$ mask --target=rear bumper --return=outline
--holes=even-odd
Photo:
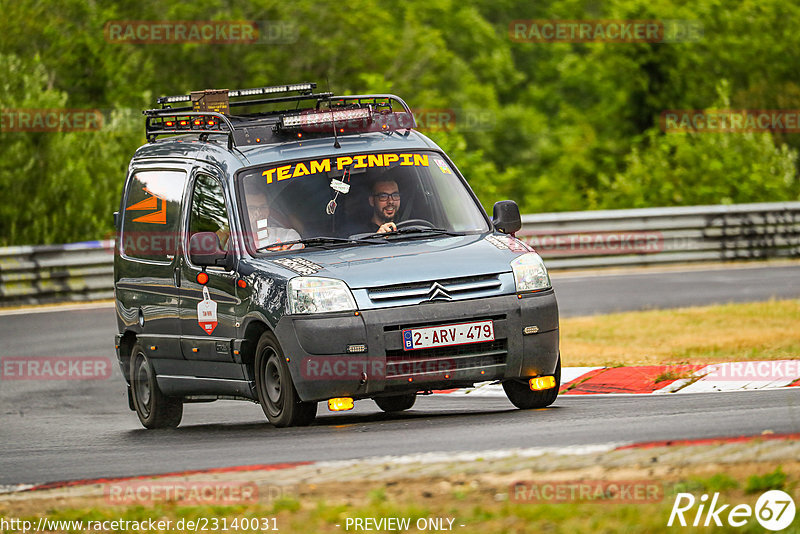
[[[399,393],[463,387],[482,381],[553,374],[559,354],[558,309],[553,289],[538,293],[516,294],[462,301],[424,303],[418,305],[312,317],[284,316],[277,324],[276,333],[285,353],[299,397],[305,401],[315,401],[342,396],[360,398]],[[495,341],[411,351],[403,351],[402,329],[451,324],[490,319],[494,322]],[[367,351],[356,353],[347,351],[363,344]],[[522,334],[525,327],[535,327],[536,333]]]

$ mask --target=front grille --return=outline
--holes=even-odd
[[[497,274],[485,275],[455,278],[421,282],[391,285],[368,289],[368,296],[373,303],[390,303],[394,304],[411,301],[415,303],[426,301],[432,297],[436,300],[457,300],[489,295],[495,293],[503,286]],[[436,282],[446,295],[440,293],[434,294],[431,287]]]
[[[413,351],[393,350],[387,350],[386,357],[386,379],[407,378],[416,378],[443,379],[447,373],[452,375],[467,371],[474,370],[478,373],[484,370],[484,375],[487,379],[501,376],[506,364],[507,354],[507,339],[447,347],[438,347]]]

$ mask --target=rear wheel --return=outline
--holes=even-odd
[[[529,384],[528,380],[510,380],[503,382],[503,387],[508,398],[517,408],[524,409],[544,408],[550,405],[556,400],[560,386],[561,368],[560,354],[554,374],[555,380],[555,387],[547,390],[535,391],[531,390]]]
[[[386,412],[397,412],[410,409],[415,403],[416,399],[416,393],[411,393],[409,394],[405,394],[374,398],[374,400],[380,409]]]
[[[257,346],[255,363],[256,369],[256,384],[259,401],[264,412],[271,424],[277,427],[300,426],[306,426],[312,423],[316,416],[317,402],[302,402],[299,398],[293,384],[287,363],[277,340],[271,332],[265,332],[261,337]]]
[[[132,348],[130,378],[131,382],[132,404],[143,426],[149,429],[164,428],[175,428],[181,423],[183,408],[183,399],[165,396],[158,387],[155,372],[142,347],[137,343]]]

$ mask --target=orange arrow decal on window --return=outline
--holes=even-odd
[[[159,224],[166,224],[166,204],[163,198],[153,193],[146,188],[142,189],[151,196],[126,208],[126,211],[131,210],[137,211],[142,210],[158,210],[147,214],[132,220],[132,222],[137,222]],[[158,209],[158,201],[161,200],[161,210]]]

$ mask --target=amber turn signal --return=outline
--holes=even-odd
[[[345,411],[350,410],[354,408],[354,399],[345,397],[343,398],[334,398],[328,400],[328,407],[330,411]]]
[[[554,388],[556,384],[554,376],[543,376],[541,377],[536,377],[529,380],[530,389],[535,391],[540,390],[545,390]]]

